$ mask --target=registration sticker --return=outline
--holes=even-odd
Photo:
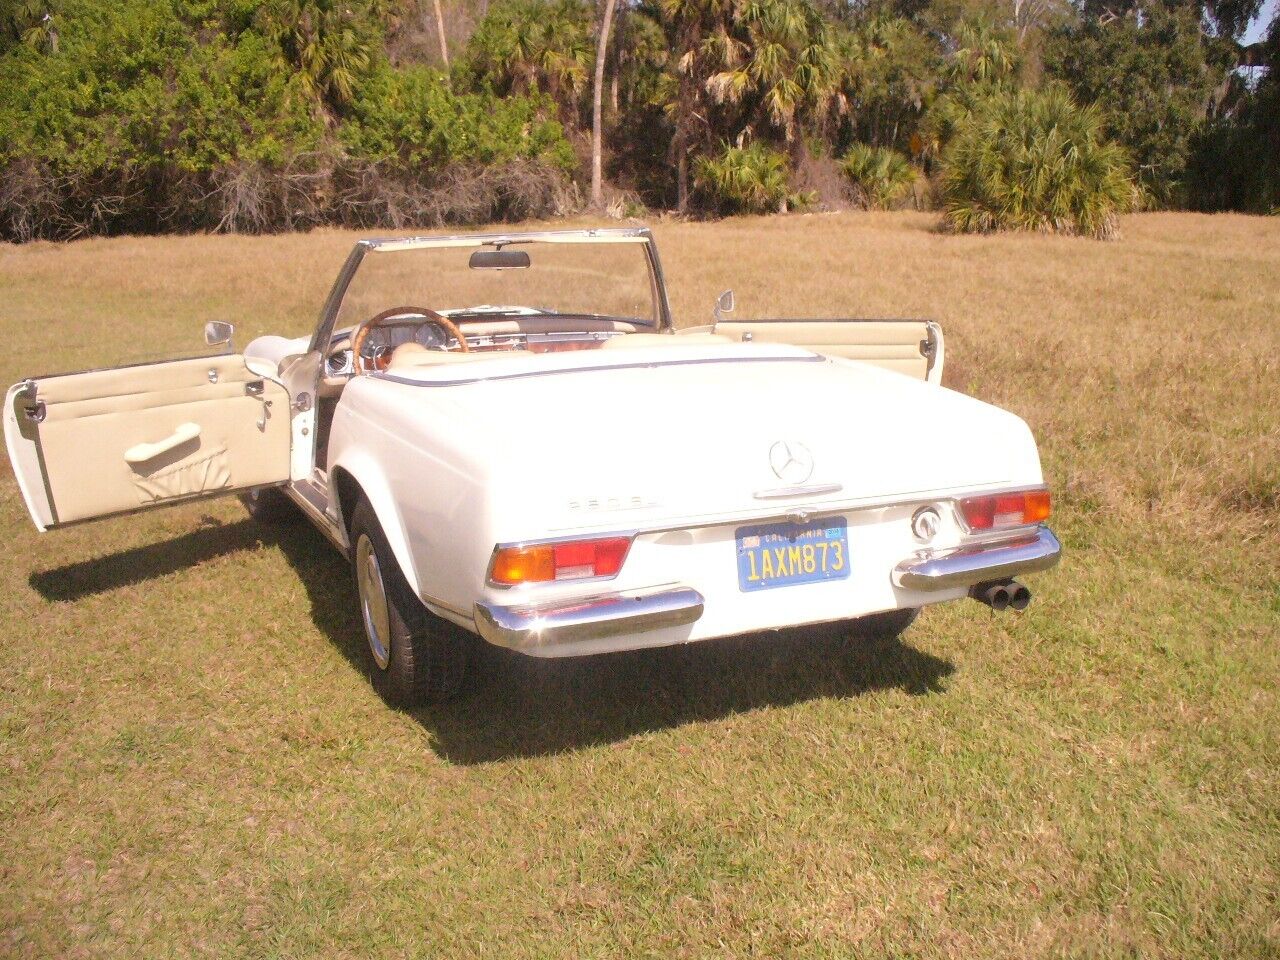
[[[847,579],[851,573],[845,518],[827,518],[803,524],[784,522],[741,527],[736,530],[737,566],[740,591],[752,591],[801,584]]]

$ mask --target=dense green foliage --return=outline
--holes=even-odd
[[[859,189],[870,207],[884,209],[892,206],[906,196],[917,179],[917,172],[904,155],[890,148],[854,144],[841,159],[841,167]]]
[[[699,158],[696,173],[697,186],[714,209],[755,213],[781,212],[808,205],[809,197],[793,192],[789,179],[786,158],[782,153],[769,149],[759,142],[744,148],[726,147],[719,155]]]
[[[1077,108],[1065,91],[1052,89],[1043,92],[1029,91],[998,92],[983,100],[958,126],[943,158],[943,190],[947,223],[961,232],[985,232],[1010,228],[1086,235],[1105,239],[1115,234],[1118,214],[1132,209],[1136,195],[1124,151],[1103,138],[1101,117],[1096,107]]]
[[[105,232],[201,229],[264,230],[332,223],[393,226],[554,214],[578,205],[588,165],[597,8],[587,0],[454,0],[440,24],[425,0],[0,0],[0,237],[23,239]],[[819,205],[893,205],[918,181],[929,186],[915,198],[940,197],[940,160],[961,130],[1002,121],[988,101],[1031,103],[1012,95],[1063,83],[1077,106],[1097,105],[1100,137],[1124,148],[1146,205],[1270,211],[1277,203],[1278,82],[1265,65],[1248,78],[1234,71],[1239,31],[1259,7],[1256,0],[1138,0],[1055,9],[1041,2],[1004,6],[992,0],[884,0],[861,6],[818,0],[622,0],[609,41],[604,79],[604,170],[613,196],[638,204],[717,214]],[[1016,132],[1002,129],[995,143],[1013,143]]]
[[[1202,137],[1192,168],[1192,180],[1195,185],[1194,204],[1202,209],[1215,210],[1235,209],[1261,213],[1280,214],[1280,21],[1278,17],[1260,51],[1260,69],[1266,71],[1233,114],[1218,118]]]
[[[1046,61],[1049,72],[1066,80],[1079,101],[1097,103],[1105,112],[1107,131],[1130,150],[1149,202],[1157,206],[1186,206],[1193,188],[1188,175],[1199,135],[1221,104],[1228,88],[1225,82],[1235,54],[1231,44],[1203,33],[1193,8],[1170,8],[1156,2],[1143,10],[1142,20],[1130,15],[1107,23],[1091,18],[1055,30],[1048,39]]]
[[[386,60],[372,6],[281,0],[260,4],[159,0],[123,0],[107,5],[65,0],[58,13],[56,54],[45,29],[14,30],[0,68],[0,233],[17,238],[179,228],[270,229],[324,222],[399,223],[555,212],[556,197],[567,189],[574,158],[550,102],[540,95],[498,97],[488,92],[458,93],[440,72],[421,66],[394,67]]]

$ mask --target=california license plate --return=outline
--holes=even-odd
[[[752,591],[801,584],[846,579],[850,573],[846,522],[842,517],[803,523],[782,522],[741,527],[736,530],[737,565],[739,583],[741,591]]]

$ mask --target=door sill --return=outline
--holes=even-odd
[[[293,482],[284,487],[285,492],[300,508],[304,514],[326,537],[338,549],[345,555],[349,551],[344,529],[327,515],[326,510],[328,505],[327,484],[313,478]]]

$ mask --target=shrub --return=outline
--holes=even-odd
[[[796,193],[792,189],[785,155],[758,142],[744,148],[726,146],[718,157],[698,158],[695,167],[695,183],[712,206],[722,213],[755,213],[784,212],[789,208],[806,206],[812,201],[808,195]]]
[[[576,161],[550,101],[540,95],[501,97],[486,93],[478,94],[454,93],[443,76],[430,68],[411,67],[398,70],[387,67],[377,72],[364,87],[340,131],[340,139],[352,157],[407,169],[448,164],[485,165],[504,163],[518,158],[535,159],[568,172]]]
[[[960,122],[943,158],[942,185],[946,223],[960,232],[984,232],[1006,229],[1038,230],[1110,238],[1116,234],[1118,215],[1135,207],[1136,191],[1125,152],[1102,136],[1102,119],[1094,107],[1078,108],[1064,91],[1052,89],[1045,92],[998,92],[976,105],[975,110]]]
[[[887,209],[905,197],[918,178],[918,171],[903,154],[890,148],[874,147],[863,144],[854,144],[841,159],[841,167],[861,193],[867,206],[878,209]]]
[[[1046,74],[1067,84],[1079,103],[1096,103],[1103,112],[1107,134],[1126,149],[1134,162],[1138,181],[1153,206],[1184,206],[1194,185],[1189,169],[1197,139],[1204,129],[1240,54],[1230,37],[1215,36],[1203,27],[1207,8],[1190,4],[1143,3],[1121,16],[1086,16],[1075,22],[1066,19],[1046,33],[1044,51]]]

